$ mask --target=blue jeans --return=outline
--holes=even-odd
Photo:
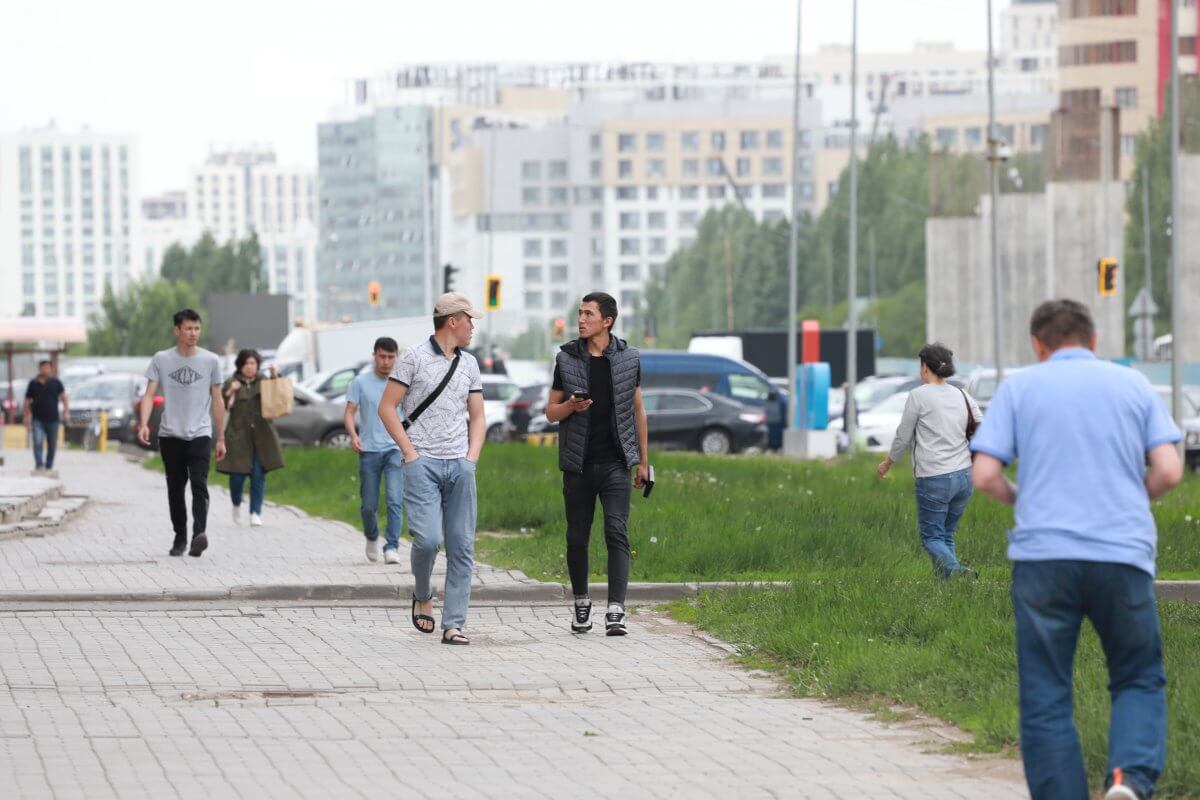
[[[917,517],[922,543],[932,560],[935,572],[943,579],[966,570],[957,560],[954,538],[958,524],[971,498],[973,489],[969,470],[916,479]]]
[[[48,422],[33,419],[31,425],[35,465],[37,469],[53,469],[53,464],[56,453],[59,423],[58,421]],[[43,459],[43,445],[45,449],[45,455]]]
[[[431,577],[436,557],[444,536],[447,566],[442,622],[442,630],[462,629],[465,624],[472,586],[477,503],[475,476],[476,465],[466,459],[441,459],[422,456],[405,466],[405,505],[408,515],[408,527],[413,539],[411,559],[417,600],[426,600],[432,597]]]
[[[256,450],[254,450],[252,456],[252,471],[249,475],[236,473],[229,476],[229,486],[232,503],[235,507],[242,505],[243,491],[246,478],[250,478],[250,514],[261,514],[265,493],[266,474],[262,466]]]
[[[359,466],[359,476],[361,499],[360,510],[365,537],[372,542],[379,537],[378,514],[381,483],[385,485],[387,516],[385,539],[385,550],[398,550],[403,519],[404,483],[403,459],[401,450],[395,448],[385,451],[360,453]]]
[[[1062,560],[1013,563],[1012,594],[1016,623],[1020,709],[1020,741],[1028,786],[1033,800],[1086,800],[1089,796],[1085,764],[1073,719],[1072,688],[1073,661],[1083,617],[1087,616],[1099,636],[1108,666],[1111,710],[1107,772],[1121,768],[1127,781],[1149,798],[1165,765],[1166,731],[1165,674],[1153,579],[1145,572],[1124,564]]]

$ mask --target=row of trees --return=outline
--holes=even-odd
[[[219,244],[207,233],[190,248],[175,244],[166,251],[158,278],[130,284],[119,294],[106,287],[99,309],[93,313],[88,326],[88,353],[109,355],[148,355],[171,346],[173,338],[169,315],[182,308],[193,307],[203,315],[206,298],[214,292],[253,292],[266,285],[260,247],[256,234],[242,240]]]

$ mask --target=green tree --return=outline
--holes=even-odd
[[[149,355],[171,346],[173,339],[171,316],[176,310],[187,307],[199,309],[199,298],[194,288],[185,281],[160,280],[132,284],[118,295],[107,284],[99,309],[95,311],[89,321],[88,336],[88,352],[93,355]]]
[[[201,300],[215,292],[250,292],[262,290],[266,285],[262,264],[261,249],[256,233],[246,239],[218,245],[211,233],[206,232],[190,250],[175,244],[164,253],[160,274],[163,279],[171,282],[186,281],[192,284]]]

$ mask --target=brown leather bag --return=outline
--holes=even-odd
[[[966,407],[967,413],[966,436],[969,443],[972,440],[977,430],[979,423],[975,420],[969,399],[964,390],[960,389],[960,393],[962,393]]]

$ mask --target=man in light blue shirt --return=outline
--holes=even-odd
[[[1012,590],[1017,636],[1021,745],[1027,781],[1033,800],[1084,800],[1090,796],[1084,762],[1072,714],[1072,667],[1080,627],[1086,615],[1099,635],[1108,663],[1112,706],[1106,800],[1147,800],[1165,764],[1166,714],[1162,649],[1153,583],[1157,534],[1149,503],[1182,481],[1182,466],[1176,446],[1182,436],[1149,383],[1136,371],[1095,358],[1096,332],[1088,308],[1073,300],[1056,300],[1039,305],[1031,320],[1032,343],[1040,364],[1009,377],[998,390],[973,441],[975,487],[994,498],[1016,507],[1016,526],[1009,534],[1008,557],[1013,561]],[[1016,485],[1004,475],[1005,465],[1018,461]]]
[[[397,342],[389,337],[381,337],[374,344],[374,370],[357,375],[347,391],[344,425],[351,438],[352,447],[360,456],[359,472],[361,499],[361,515],[366,542],[366,557],[374,563],[380,558],[378,511],[381,481],[385,485],[387,518],[383,555],[385,564],[400,564],[399,543],[403,517],[404,474],[402,453],[383,425],[378,413],[379,404],[395,364],[398,352]]]

